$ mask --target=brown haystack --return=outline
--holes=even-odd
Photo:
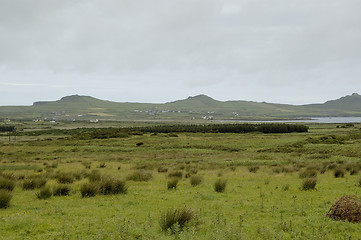
[[[337,201],[330,209],[327,214],[327,216],[335,220],[347,220],[350,222],[361,222],[361,201],[357,196],[353,195],[347,195],[349,196],[344,196]]]

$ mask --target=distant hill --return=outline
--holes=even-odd
[[[254,120],[287,119],[317,117],[354,116],[361,116],[361,96],[355,92],[354,94],[342,97],[338,99],[328,101],[322,104],[294,105],[267,103],[263,102],[241,101],[218,101],[206,95],[199,95],[176,101],[162,104],[117,102],[107,101],[87,96],[72,95],[64,97],[56,101],[44,101],[34,102],[32,106],[6,106],[0,107],[0,119],[28,119],[63,120],[76,121],[96,119],[105,120],[125,120],[129,121],[140,120],[174,120],[178,121],[189,120]]]

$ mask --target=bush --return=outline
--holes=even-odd
[[[361,200],[356,196],[350,195],[352,196],[344,196],[337,201],[330,209],[327,214],[328,217],[335,220],[343,220],[341,221],[347,220],[350,222],[361,222]]]
[[[36,195],[38,199],[47,199],[51,197],[52,195],[52,193],[49,187],[45,187],[41,188],[39,192]]]
[[[193,185],[193,187],[201,184],[203,180],[203,177],[198,175],[195,175],[190,178],[190,183],[192,187]]]
[[[151,172],[144,171],[142,170],[138,170],[140,171],[136,171],[129,175],[128,174],[127,180],[138,181],[149,181],[153,177]]]
[[[345,172],[344,171],[342,168],[336,168],[334,171],[334,177],[337,178],[344,177]]]
[[[173,178],[169,180],[168,180],[167,184],[167,188],[168,190],[171,189],[176,189],[177,187],[178,181],[179,183],[179,178]]]
[[[94,183],[85,183],[87,184],[83,184],[80,188],[81,195],[83,198],[86,197],[91,197],[95,196],[98,192],[98,185]]]
[[[304,179],[304,180],[302,184],[302,190],[311,190],[315,189],[316,183],[317,183],[317,179],[315,178],[308,178]]]
[[[68,185],[62,184],[58,184],[60,185],[55,186],[53,190],[53,195],[56,196],[68,196],[70,192],[70,187]]]
[[[249,172],[256,173],[259,169],[260,167],[256,165],[252,166],[249,166],[248,168]]]
[[[223,179],[219,179],[215,182],[214,186],[214,190],[217,192],[224,192],[226,187],[227,181]]]
[[[0,189],[9,190],[7,191],[11,191],[15,188],[15,184],[16,185],[14,180],[9,179],[2,177],[0,177]]]
[[[168,175],[169,178],[177,177],[178,178],[182,178],[183,176],[183,172],[181,171],[172,171],[174,172],[170,172]]]
[[[163,231],[168,231],[169,229],[172,233],[176,233],[176,228],[182,229],[191,221],[195,219],[195,215],[192,209],[188,209],[184,208],[185,209],[171,209],[161,215],[160,224],[160,226]]]
[[[12,198],[12,196],[10,192],[6,190],[0,189],[0,208],[6,208],[10,206],[10,202]]]

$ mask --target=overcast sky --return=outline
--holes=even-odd
[[[80,94],[120,102],[166,102],[201,94],[205,94],[219,100],[247,100],[294,104],[317,103],[337,98],[357,92],[361,94],[361,0],[75,0],[0,0],[0,105],[30,105],[36,100],[56,100],[67,95]]]

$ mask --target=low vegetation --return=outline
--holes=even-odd
[[[90,239],[94,238],[107,239],[271,239],[361,239],[361,229],[354,206],[358,206],[359,196],[348,197],[338,201],[343,196],[358,195],[360,188],[361,124],[355,124],[351,127],[338,127],[334,124],[309,125],[308,132],[272,133],[251,132],[247,133],[222,132],[218,129],[201,132],[174,132],[178,136],[160,131],[156,133],[141,130],[153,124],[149,123],[138,124],[136,129],[131,122],[124,126],[124,133],[120,126],[101,129],[64,129],[43,129],[49,126],[40,123],[29,123],[35,128],[17,132],[17,142],[9,143],[8,133],[0,134],[0,203],[1,237],[5,239]]]

